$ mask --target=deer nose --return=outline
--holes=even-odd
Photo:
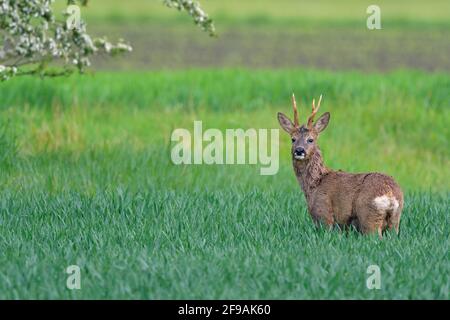
[[[302,147],[297,147],[296,149],[295,147],[294,153],[295,155],[300,156],[305,154],[305,149]]]

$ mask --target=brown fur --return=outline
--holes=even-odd
[[[329,113],[324,114],[313,126],[303,126],[299,128],[293,125],[285,115],[279,113],[278,118],[282,127],[289,132],[293,140],[292,148],[293,166],[297,179],[305,196],[308,206],[308,210],[315,223],[320,223],[330,226],[337,225],[344,227],[352,225],[364,234],[377,232],[381,238],[383,230],[394,228],[398,234],[400,219],[403,206],[403,192],[392,177],[379,173],[350,173],[329,169],[324,165],[322,156],[316,142],[320,132],[324,130],[330,117]],[[299,159],[295,157],[295,148],[303,148],[305,152],[305,159]]]

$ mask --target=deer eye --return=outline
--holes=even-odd
[[[291,138],[291,139],[293,143],[297,140],[295,138]]]
[[[314,140],[311,138],[310,138],[306,141],[309,143],[313,143]]]

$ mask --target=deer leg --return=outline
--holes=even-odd
[[[360,231],[364,234],[370,234],[377,233],[380,239],[382,239],[383,235],[382,234],[383,231],[382,222],[376,221],[369,221],[365,220],[367,221],[362,221],[360,224]]]
[[[371,207],[366,205],[360,205],[362,206],[357,206],[356,211],[359,223],[359,229],[362,233],[367,234],[373,233],[377,232],[380,239],[382,238],[383,226],[386,213],[380,210]]]
[[[316,225],[320,225],[321,224],[325,225],[331,229],[334,224],[334,220],[333,213],[330,200],[325,196],[318,196],[314,202],[314,204],[311,209],[311,215]]]
[[[382,233],[382,229],[380,225],[378,228],[378,235],[381,240],[383,237]]]
[[[401,207],[400,209],[394,210],[393,214],[391,218],[391,221],[390,226],[393,227],[397,235],[399,235],[399,230],[401,214]]]
[[[324,216],[313,216],[313,220],[316,226],[318,227],[322,226],[326,226],[328,229],[332,229],[334,225],[334,220]]]

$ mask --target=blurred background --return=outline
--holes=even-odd
[[[97,35],[109,35],[112,39],[122,37],[130,42],[135,50],[129,55],[116,59],[96,59],[95,69],[118,70],[169,69],[217,67],[278,68],[301,67],[338,70],[384,71],[405,68],[410,68],[431,71],[450,71],[450,42],[448,32],[450,24],[450,2],[445,0],[422,1],[418,0],[374,1],[358,0],[342,0],[338,2],[330,0],[275,0],[203,0],[200,4],[215,22],[218,38],[211,38],[197,28],[187,14],[166,8],[160,0],[94,0],[81,10],[82,17],[88,22],[88,30]],[[369,15],[366,10],[370,4],[377,4],[381,9],[382,30],[367,30],[366,20]],[[63,11],[65,1],[56,1]]]

